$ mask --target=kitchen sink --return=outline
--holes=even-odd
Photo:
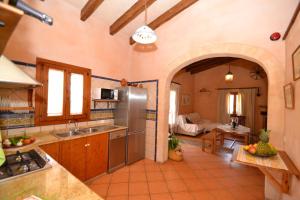
[[[76,131],[71,131],[57,132],[53,133],[58,137],[60,137],[62,138],[75,136],[87,134],[97,132],[108,131],[117,128],[117,126],[107,125],[102,125],[104,126],[99,126],[87,128],[83,128]]]
[[[56,136],[61,137],[68,137],[80,135],[83,133],[79,131],[67,131],[65,132],[59,132],[55,133]]]

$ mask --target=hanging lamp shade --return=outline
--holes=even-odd
[[[228,82],[232,82],[234,77],[232,72],[230,70],[230,63],[229,66],[229,71],[228,72],[225,76],[225,81]]]
[[[138,43],[143,44],[150,44],[154,43],[157,39],[157,35],[156,34],[149,26],[145,25],[142,26],[136,30],[132,37],[133,40]]]
[[[229,71],[225,76],[225,81],[229,82],[233,81],[233,76],[232,72]]]

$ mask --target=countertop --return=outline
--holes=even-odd
[[[39,148],[40,145],[67,140],[99,134],[120,130],[126,129],[128,127],[117,126],[117,128],[109,130],[63,138],[60,138],[49,132],[42,132],[33,134],[34,137],[36,137],[36,141],[32,144],[19,148],[15,148],[5,149],[5,154],[8,155],[14,153],[18,150],[22,152],[32,149],[36,149],[43,154],[45,154],[49,160],[49,164],[53,167],[36,172],[13,179],[2,182],[0,182],[0,200],[21,200],[32,195],[34,195],[44,200],[102,200],[102,198],[100,197],[90,189],[82,182],[74,176],[58,163]]]
[[[0,200],[21,200],[32,195],[34,195],[44,200],[102,200],[102,198],[100,197],[90,189],[87,186],[65,169],[53,159],[49,156],[47,156],[50,160],[49,162],[52,167],[41,171],[35,172],[31,174],[16,178],[8,181],[0,182]],[[38,151],[43,152],[39,148]]]
[[[91,133],[87,133],[85,134],[68,137],[64,137],[64,138],[56,136],[53,133],[53,131],[49,132],[41,132],[30,135],[33,136],[36,138],[35,142],[29,145],[23,146],[24,147],[12,148],[4,149],[5,154],[7,155],[15,153],[17,151],[24,151],[32,149],[44,144],[48,144],[52,143],[57,142],[68,140],[85,137],[110,132],[127,129],[127,127],[114,125],[116,128],[109,130],[102,131]],[[104,125],[102,124],[98,124],[100,125],[94,125],[92,126],[80,127],[83,128],[99,126]]]

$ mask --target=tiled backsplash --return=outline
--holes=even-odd
[[[143,88],[147,88],[148,95],[147,110],[146,118],[147,120],[146,139],[146,157],[154,160],[156,156],[156,151],[155,153],[156,145],[157,128],[158,84],[158,80],[146,80],[148,81],[143,81],[133,82],[136,83],[143,84]],[[34,112],[23,111],[25,112],[15,111],[17,112],[0,112],[0,130],[8,129],[8,135],[14,134],[20,132],[34,132],[56,130],[66,128],[66,124],[55,125],[36,127],[34,125]],[[114,114],[116,106],[116,103],[97,103],[95,108],[93,102],[91,98],[91,104],[90,121],[86,122],[80,122],[80,125],[92,125],[96,123],[114,123]],[[120,86],[120,80],[92,75],[92,79],[91,84],[92,90],[95,88],[105,88],[114,89]],[[27,93],[23,91],[15,91],[3,89],[0,89],[0,95],[14,95],[21,99],[27,100]],[[35,78],[35,66],[36,65],[18,62],[17,63],[20,67],[31,76]]]

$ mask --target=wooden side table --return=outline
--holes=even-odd
[[[300,172],[292,161],[289,157],[285,151],[278,151],[278,155],[271,157],[257,157],[250,154],[244,150],[242,145],[236,145],[232,157],[231,161],[245,165],[256,167],[261,171],[275,188],[279,191],[284,193],[288,193],[289,189],[290,177],[291,175],[295,175],[299,180],[300,176]],[[271,171],[275,171],[281,173],[281,180],[280,180],[272,175]]]

